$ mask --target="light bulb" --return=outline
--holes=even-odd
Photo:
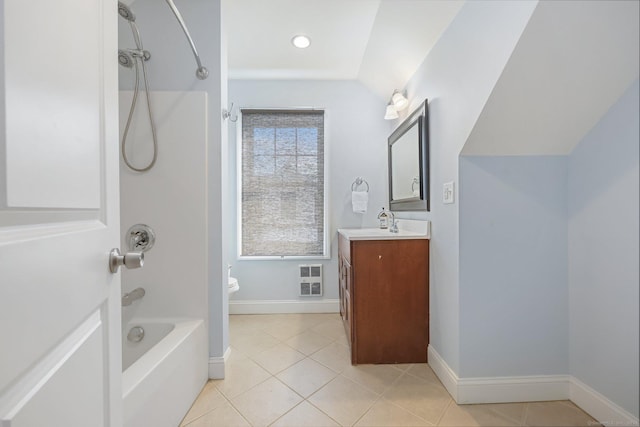
[[[304,35],[297,35],[293,37],[291,41],[293,45],[297,48],[303,49],[308,47],[310,44],[310,38]]]

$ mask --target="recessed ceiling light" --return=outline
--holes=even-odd
[[[297,35],[293,37],[291,41],[294,46],[301,49],[307,48],[310,44],[310,38],[304,35]]]

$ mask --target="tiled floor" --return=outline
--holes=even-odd
[[[231,351],[224,380],[213,380],[208,382],[181,425],[192,427],[215,426],[278,426],[282,427],[329,426],[598,426],[593,419],[569,401],[478,405],[456,405],[427,364],[385,365],[351,365],[343,326],[338,314],[290,314],[286,315],[230,315],[230,341]]]

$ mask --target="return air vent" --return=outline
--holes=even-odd
[[[315,265],[299,265],[299,274],[300,296],[322,296],[323,290],[322,266],[320,263]]]

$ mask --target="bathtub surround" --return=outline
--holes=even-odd
[[[201,201],[205,204],[206,222],[197,228],[206,239],[206,279],[200,283],[206,293],[201,302],[208,305],[209,353],[212,361],[222,360],[228,344],[227,327],[227,278],[225,246],[228,219],[222,207],[228,203],[226,163],[221,159],[226,158],[227,143],[226,124],[222,120],[222,108],[227,106],[226,85],[226,52],[224,46],[220,0],[192,0],[178,5],[194,40],[199,40],[198,51],[209,72],[207,80],[198,80],[194,74],[192,53],[181,29],[171,12],[164,3],[153,0],[135,0],[136,21],[145,38],[145,48],[153,53],[153,58],[147,63],[152,90],[163,91],[205,91],[209,100],[206,115],[208,133],[205,141],[206,151],[195,163],[195,167],[205,166],[205,179],[206,189]],[[120,70],[121,89],[130,89],[134,83],[124,70]],[[131,43],[130,29],[121,23],[119,33],[122,43]],[[224,375],[218,368],[209,376]],[[188,222],[180,226],[191,226]],[[161,148],[158,156],[163,156]]]
[[[207,238],[202,231],[206,226],[206,169],[201,159],[206,155],[207,121],[207,95],[203,92],[169,92],[151,91],[153,111],[159,119],[157,125],[161,152],[155,167],[146,173],[137,173],[129,170],[121,162],[121,234],[126,242],[126,232],[132,224],[145,223],[155,230],[156,240],[152,249],[145,253],[145,264],[143,269],[122,271],[123,293],[127,293],[142,286],[146,291],[144,297],[123,308],[124,313],[145,318],[172,317],[191,317],[204,319],[207,315],[206,290],[202,285],[206,280],[206,250]],[[128,145],[131,149],[130,158],[134,161],[147,155],[151,148],[148,122],[144,120],[146,112],[141,107],[136,112],[131,128]],[[120,93],[120,105],[130,105],[132,92],[124,91]],[[120,111],[121,122],[126,120],[129,111]]]
[[[207,274],[207,237],[203,232],[206,228],[206,166],[201,160],[206,155],[207,121],[207,94],[203,92],[169,92],[151,91],[151,102],[157,121],[159,153],[155,166],[146,173],[138,173],[126,168],[121,157],[121,233],[124,242],[129,241],[125,234],[131,225],[144,222],[153,228],[156,238],[154,246],[145,255],[145,267],[137,270],[122,270],[122,287],[125,294],[144,288],[144,296],[123,307],[123,358],[130,366],[123,371],[123,409],[124,427],[134,427],[145,424],[171,427],[179,422],[208,377],[207,366],[208,357],[206,320],[208,311],[206,282]],[[132,122],[128,139],[129,158],[134,162],[151,154],[151,132],[143,108],[138,108]],[[125,340],[131,327],[140,326],[148,330],[141,342],[133,344]],[[153,337],[157,325],[163,323],[173,328],[166,337]],[[122,91],[120,95],[120,105],[130,105],[132,92]],[[120,123],[126,121],[128,109],[120,109]],[[142,347],[152,346],[141,356]],[[173,405],[163,405],[170,400]]]

